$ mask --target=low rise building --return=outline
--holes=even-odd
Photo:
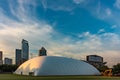
[[[103,57],[96,55],[90,55],[86,56],[86,61],[97,68],[104,66],[105,66],[106,62],[103,61]]]
[[[4,64],[11,65],[12,65],[12,59],[8,58],[5,58],[4,60]]]

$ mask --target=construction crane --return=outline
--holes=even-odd
[[[108,70],[103,71],[105,72],[101,72],[101,75],[106,76],[112,76],[112,69],[108,69]]]

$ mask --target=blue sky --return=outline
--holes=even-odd
[[[120,52],[120,20],[120,1],[118,0],[1,0],[0,3],[0,38],[1,36],[0,43],[0,48],[4,53],[4,57],[9,57],[14,59],[15,55],[15,49],[17,48],[21,48],[21,41],[23,38],[29,41],[30,49],[30,54],[32,54],[35,56],[39,55],[38,54],[38,50],[43,46],[48,50],[48,55],[57,56],[63,56],[78,59],[84,59],[85,61],[85,56],[87,55],[96,54],[102,56],[103,56],[105,61],[108,62],[107,65],[111,66],[119,62],[120,58],[119,56]]]

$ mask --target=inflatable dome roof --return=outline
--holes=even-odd
[[[96,68],[89,64],[83,61],[79,60],[77,60],[69,58],[62,57],[50,56],[38,56],[40,57],[36,57],[25,62],[21,65],[18,68],[15,72],[15,74],[27,75],[31,75],[31,74],[35,76],[39,76],[54,75],[100,75],[100,73]]]

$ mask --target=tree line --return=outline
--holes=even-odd
[[[0,73],[9,72],[11,73],[15,71],[18,67],[17,65],[9,65],[3,64],[5,65],[0,65]]]
[[[112,69],[112,74],[116,76],[120,76],[120,63],[117,64],[112,66],[114,67],[110,68],[107,66],[106,65],[101,67],[97,68],[100,72],[104,72],[105,70]]]
[[[3,64],[5,65],[0,65],[0,73],[4,73],[7,72],[11,73],[15,71],[19,66],[17,65],[9,65]],[[112,69],[113,76],[114,75],[119,75],[120,77],[120,63],[117,63],[119,64],[114,65]],[[106,70],[110,68],[107,66],[103,66],[98,68],[97,68],[100,72],[104,72]]]

